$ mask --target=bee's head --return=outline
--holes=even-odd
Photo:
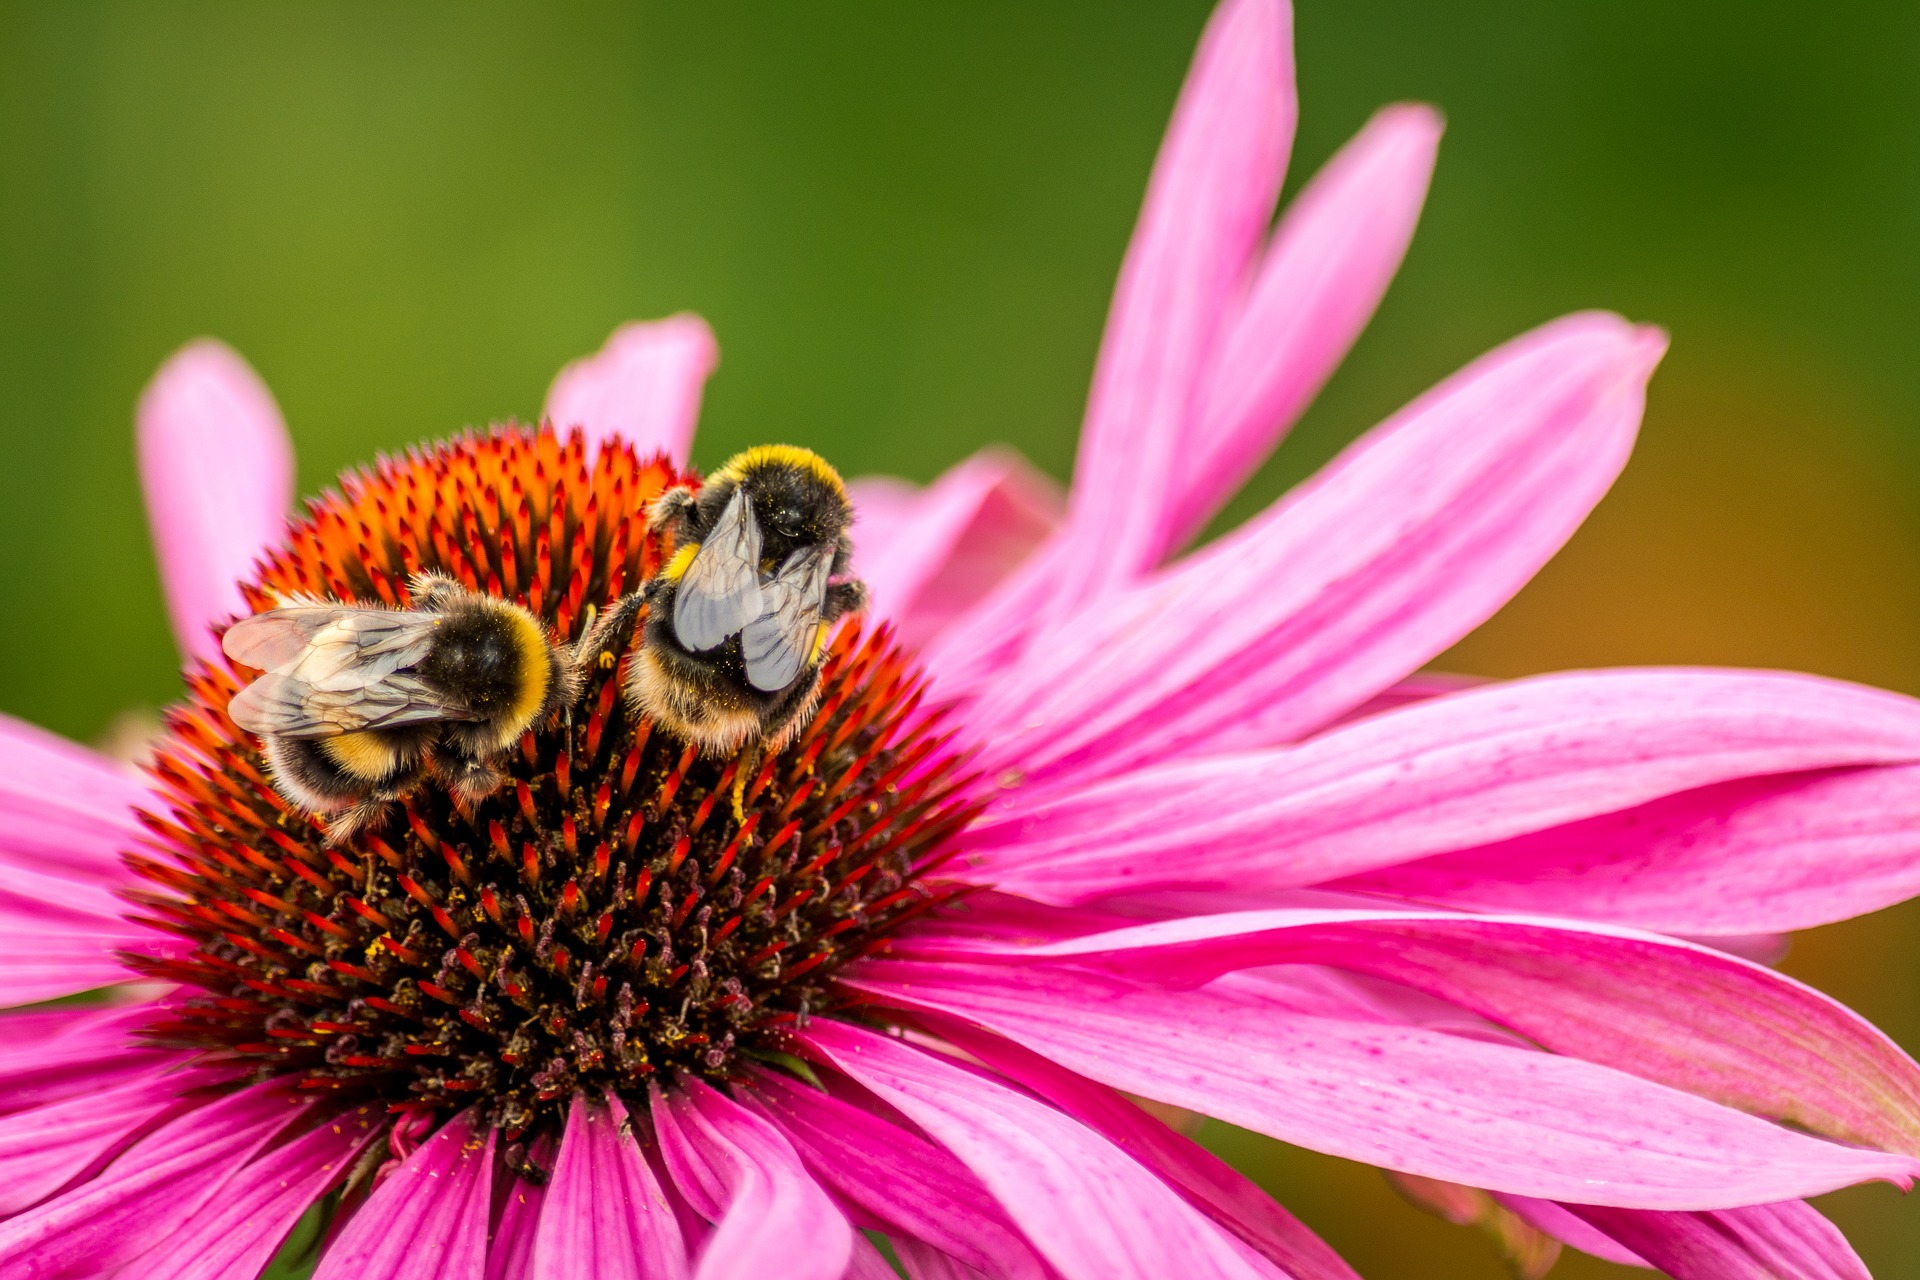
[[[843,481],[833,467],[814,452],[793,446],[775,445],[749,449],[716,469],[708,483],[722,499],[735,484],[745,492],[772,557],[779,562],[791,548],[839,541],[851,523],[851,508]]]

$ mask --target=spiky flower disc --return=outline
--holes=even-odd
[[[832,972],[950,891],[924,880],[946,838],[971,815],[955,788],[954,762],[918,705],[920,685],[886,637],[842,632],[824,669],[822,710],[786,750],[711,760],[629,712],[619,694],[626,636],[609,639],[571,712],[528,733],[505,762],[507,785],[467,813],[429,784],[378,828],[338,845],[273,791],[256,744],[226,717],[226,704],[252,672],[201,667],[152,767],[172,812],[148,817],[153,847],[131,860],[155,888],[135,895],[151,921],[188,940],[173,959],[128,959],[151,975],[199,989],[149,1034],[312,1087],[432,1111],[479,1102],[513,1137],[560,1117],[575,1088],[618,1089],[639,1098],[649,1077],[683,1070],[725,1078],[743,1055],[773,1047],[779,1026],[833,1006]],[[430,568],[528,606],[566,643],[581,639],[593,615],[652,574],[671,549],[647,532],[647,504],[681,478],[664,458],[643,462],[625,445],[605,444],[590,461],[582,439],[510,426],[381,462],[314,502],[247,591],[257,609],[295,591],[404,608],[409,575]]]

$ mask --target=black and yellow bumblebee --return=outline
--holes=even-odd
[[[397,610],[299,598],[236,623],[223,635],[222,648],[234,662],[265,672],[233,697],[228,712],[238,726],[261,737],[275,786],[294,806],[326,817],[330,837],[341,839],[380,816],[387,804],[406,797],[430,775],[441,779],[460,802],[470,804],[497,790],[503,779],[495,761],[527,731],[573,701],[580,682],[571,649],[555,642],[532,613],[503,599],[469,590],[451,577],[419,574],[410,585],[411,609]]]
[[[753,743],[778,751],[805,722],[818,700],[820,666],[835,621],[865,608],[866,588],[847,574],[853,513],[842,478],[825,460],[807,449],[772,444],[743,451],[711,474],[700,488],[675,487],[657,499],[649,518],[653,527],[672,533],[676,549],[657,575],[607,614],[596,636],[581,644],[585,655],[607,647],[644,604],[647,616],[629,662],[624,690],[633,708],[709,754],[727,754]]]

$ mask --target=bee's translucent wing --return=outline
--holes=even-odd
[[[742,650],[749,682],[756,688],[770,693],[788,687],[814,656],[831,569],[834,548],[830,545],[797,548],[774,578],[763,586],[764,611],[742,630]]]
[[[737,487],[676,587],[673,620],[675,638],[690,651],[712,650],[762,614],[764,608],[759,577],[761,533],[745,494]]]
[[[246,621],[265,623],[242,636],[235,659],[255,666],[253,660],[285,655],[289,633],[305,637],[291,659],[283,661],[235,695],[228,712],[239,726],[254,733],[298,737],[316,737],[437,720],[468,720],[476,718],[468,707],[442,698],[408,672],[425,657],[441,618],[434,614],[336,606],[301,606],[271,612]]]

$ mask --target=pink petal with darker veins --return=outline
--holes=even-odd
[[[891,1241],[908,1280],[988,1280],[987,1275],[918,1240],[908,1238]],[[894,1273],[890,1271],[875,1276],[874,1280],[887,1280]]]
[[[486,1280],[521,1280],[532,1275],[533,1251],[548,1183],[534,1181],[506,1172],[507,1184],[499,1208],[498,1218],[489,1243],[486,1264]],[[530,1146],[529,1159],[541,1169],[552,1171],[558,1144],[543,1135]]]
[[[1191,540],[1261,464],[1347,354],[1380,302],[1411,241],[1433,169],[1443,122],[1432,108],[1409,104],[1385,108],[1305,186],[1288,207],[1259,266],[1251,289],[1217,343],[1188,432],[1175,462],[1177,478],[1162,555]]]
[[[1024,561],[1059,523],[1064,502],[1055,484],[1010,450],[988,449],[952,467],[924,490],[884,478],[862,478],[848,485],[856,510],[853,568],[870,589],[873,616],[894,622],[907,646],[918,649],[957,616],[981,600]]]
[[[767,1113],[823,1184],[845,1201],[874,1216],[891,1237],[907,1236],[924,1241],[980,1270],[1007,1280],[1042,1280],[1044,1268],[979,1180],[949,1153],[867,1111],[772,1072],[759,1072],[747,1097]]]
[[[631,1117],[617,1097],[599,1104],[576,1092],[540,1211],[532,1256],[531,1280],[562,1280],[582,1274],[609,1280],[684,1280],[690,1273],[686,1244],[653,1172],[631,1130],[646,1123],[645,1117]]]
[[[584,429],[590,447],[613,435],[630,442],[643,459],[660,450],[684,466],[688,458],[705,382],[718,362],[718,349],[707,323],[695,314],[682,313],[658,321],[629,323],[615,330],[597,354],[570,363],[557,374],[547,396],[544,415],[563,436],[575,426]]]
[[[1795,1200],[1708,1212],[1656,1213],[1581,1205],[1566,1206],[1573,1213],[1622,1244],[1673,1280],[1871,1280],[1867,1269],[1839,1231],[1807,1203]]]
[[[1018,770],[1032,783],[1109,776],[1178,754],[1243,749],[1299,738],[1394,684],[1491,615],[1560,547],[1624,465],[1640,419],[1645,383],[1665,344],[1661,335],[1598,313],[1569,316],[1510,343],[1429,392],[1264,514],[1160,575],[1055,625],[970,712],[984,771]]]
[[[1546,1198],[1653,1208],[1706,1208],[1808,1195],[1867,1180],[1907,1181],[1920,1171],[1920,1160],[1848,1148],[1796,1133],[1691,1094],[1579,1059],[1414,1029],[1304,1015],[1279,1019],[1216,988],[1168,993],[1091,972],[1008,966],[871,962],[843,979],[851,986],[896,1007],[950,1014],[990,1029],[1109,1087],[1209,1115],[1308,1148],[1422,1176]]]
[[[1237,1244],[1133,1158],[1064,1113],[900,1041],[825,1019],[815,1019],[801,1037],[812,1051],[895,1107],[972,1169],[1036,1248],[1066,1280],[1158,1280],[1162,1277],[1256,1277],[1271,1273],[1242,1254]]]
[[[797,1280],[840,1280],[852,1253],[852,1228],[825,1192],[807,1172],[790,1144],[767,1120],[696,1080],[684,1079],[668,1094],[655,1087],[651,1096],[662,1156],[678,1187],[696,1210],[717,1224],[700,1257],[695,1280],[756,1280],[773,1274]]]
[[[1368,718],[1293,747],[1149,768],[1089,787],[1036,797],[1015,789],[961,839],[983,861],[977,874],[1005,890],[1060,904],[1167,889],[1235,889],[1252,892],[1318,883],[1550,828],[1729,779],[1827,767],[1920,760],[1920,702],[1867,687],[1784,673],[1635,669],[1554,675],[1488,685]]]
[[[1261,911],[1168,921],[1063,942],[1008,958],[1022,967],[1048,962],[1091,967],[1158,985],[1191,988],[1236,970],[1303,963],[1343,967],[1413,988],[1507,1026],[1554,1053],[1576,1056],[1838,1139],[1920,1154],[1920,1067],[1872,1024],[1820,993],[1771,970],[1713,949],[1605,926],[1518,918],[1318,911]]]
[[[65,1280],[100,1274],[135,1256],[181,1220],[196,1213],[220,1194],[240,1168],[279,1132],[305,1115],[311,1100],[292,1098],[278,1081],[255,1086],[188,1111],[143,1138],[93,1178],[58,1197],[0,1223],[0,1275],[24,1274],[40,1280]]]
[[[346,1178],[357,1158],[385,1130],[384,1115],[367,1105],[321,1123],[286,1145],[270,1150],[236,1173],[222,1195],[202,1210],[155,1237],[154,1247],[140,1255],[134,1268],[141,1280],[255,1280],[306,1211]]]
[[[1227,1164],[1116,1093],[1010,1041],[978,1031],[963,1022],[945,1018],[929,1021],[943,1039],[1003,1076],[1034,1092],[1130,1153],[1203,1211],[1282,1269],[1293,1280],[1358,1280],[1357,1274],[1322,1241],[1267,1194]]]
[[[487,1240],[495,1130],[468,1111],[451,1119],[378,1184],[325,1250],[313,1280],[483,1280]]]
[[[1704,937],[1792,931],[1866,914],[1913,897],[1920,886],[1920,768],[1909,765],[1750,778],[1695,790],[1557,828],[1375,871],[1341,882],[1346,889],[1475,911],[1536,913],[1615,922],[1657,931]]]
[[[177,642],[185,655],[217,661],[220,649],[209,628],[248,610],[236,584],[250,575],[255,558],[284,534],[294,481],[294,455],[281,415],[269,391],[242,358],[220,342],[203,338],[170,357],[141,394],[135,431],[141,479],[167,607]]]
[[[1168,493],[1207,359],[1265,236],[1291,147],[1296,112],[1289,7],[1283,0],[1224,0],[1208,23],[1154,167],[1143,208],[1120,272],[1082,428],[1065,538],[1068,553],[1055,570],[1053,608],[1065,610],[1153,566],[1165,545]]]

